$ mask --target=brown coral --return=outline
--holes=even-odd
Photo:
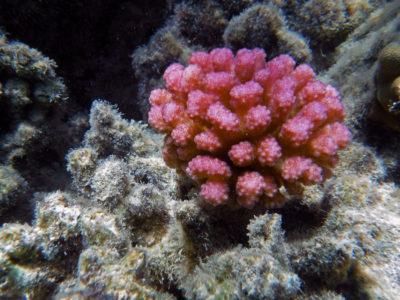
[[[381,104],[385,111],[396,117],[400,117],[400,41],[394,41],[385,47],[381,52],[379,56],[379,63],[376,77],[377,87],[377,98],[380,104]]]

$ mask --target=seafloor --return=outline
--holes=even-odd
[[[150,1],[108,0],[0,0],[0,222],[0,299],[400,299],[400,37],[400,1],[327,0],[259,0]],[[162,74],[167,66],[175,61],[185,64],[193,51],[208,51],[220,47],[229,47],[235,52],[241,48],[263,47],[270,59],[287,52],[299,63],[308,63],[318,74],[317,78],[339,89],[347,113],[345,123],[352,133],[352,141],[340,154],[340,161],[332,176],[323,183],[304,187],[302,195],[287,197],[284,207],[268,210],[260,206],[250,209],[224,205],[215,207],[204,202],[198,194],[199,186],[165,165],[161,153],[163,137],[147,126],[148,98],[151,90],[163,86]]]

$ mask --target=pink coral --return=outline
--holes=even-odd
[[[155,89],[150,96],[149,123],[158,131],[166,134],[165,145],[163,155],[167,165],[184,173],[201,185],[200,196],[213,205],[228,203],[234,194],[240,206],[251,208],[259,202],[269,207],[280,207],[284,202],[284,197],[279,192],[279,187],[285,184],[289,192],[296,190],[294,186],[315,184],[323,181],[330,168],[334,167],[338,159],[338,150],[343,149],[349,143],[351,136],[346,126],[342,124],[345,114],[339,93],[335,88],[314,79],[315,74],[311,67],[303,63],[296,67],[293,58],[288,55],[281,55],[265,63],[265,52],[261,49],[240,49],[235,57],[230,49],[213,49],[210,54],[203,52],[192,53],[187,67],[177,63],[170,65],[163,74],[167,89]]]
[[[281,148],[279,144],[275,138],[271,136],[266,136],[259,141],[256,151],[256,153],[258,160],[262,167],[263,166],[274,166],[275,163],[278,158],[282,155]]]
[[[234,165],[239,166],[246,166],[251,165],[254,159],[254,151],[253,147],[250,142],[246,141],[243,141],[238,144],[233,145],[228,153],[230,159],[233,163]]]
[[[229,197],[228,192],[229,192],[229,188],[228,184],[224,182],[214,181],[207,181],[206,183],[202,184],[200,194],[200,196],[204,197],[208,201],[213,204],[216,205],[222,204],[227,202]]]
[[[259,199],[267,185],[262,175],[257,172],[253,171],[254,172],[246,172],[239,176],[236,183],[236,191],[238,196],[238,200],[241,205],[248,208],[252,208]]]

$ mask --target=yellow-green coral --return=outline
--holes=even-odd
[[[379,63],[377,73],[377,98],[379,102],[385,110],[393,116],[400,117],[400,41],[394,41],[385,47],[381,52],[379,56]]]

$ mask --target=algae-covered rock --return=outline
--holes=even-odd
[[[26,196],[28,191],[28,185],[26,181],[13,169],[4,165],[0,165],[0,216],[2,211],[16,205],[18,200],[21,200],[23,196]]]
[[[3,198],[0,210],[5,212],[1,218],[1,223],[7,220],[18,220],[28,222],[33,218],[32,208],[33,204],[29,199],[32,193],[51,190],[65,186],[66,182],[66,175],[63,158],[67,150],[80,141],[87,125],[76,122],[77,118],[72,117],[72,112],[65,106],[68,96],[67,89],[62,78],[57,73],[57,64],[38,50],[18,41],[9,39],[4,31],[0,29],[0,153],[0,162],[5,169],[12,170],[12,173],[8,172],[7,179],[1,176],[3,182],[8,181],[1,194],[7,198],[9,203],[15,203],[18,198],[18,205],[3,206]],[[10,184],[12,180],[18,183],[18,188],[12,193]],[[12,210],[10,214],[5,213]]]
[[[300,288],[301,282],[297,275],[292,271],[287,255],[287,248],[284,243],[283,233],[281,229],[281,220],[280,216],[267,213],[253,219],[248,226],[249,231],[250,247],[238,246],[234,248],[211,255],[203,262],[196,266],[192,274],[184,279],[182,283],[185,295],[189,299],[289,299],[295,296]]]

